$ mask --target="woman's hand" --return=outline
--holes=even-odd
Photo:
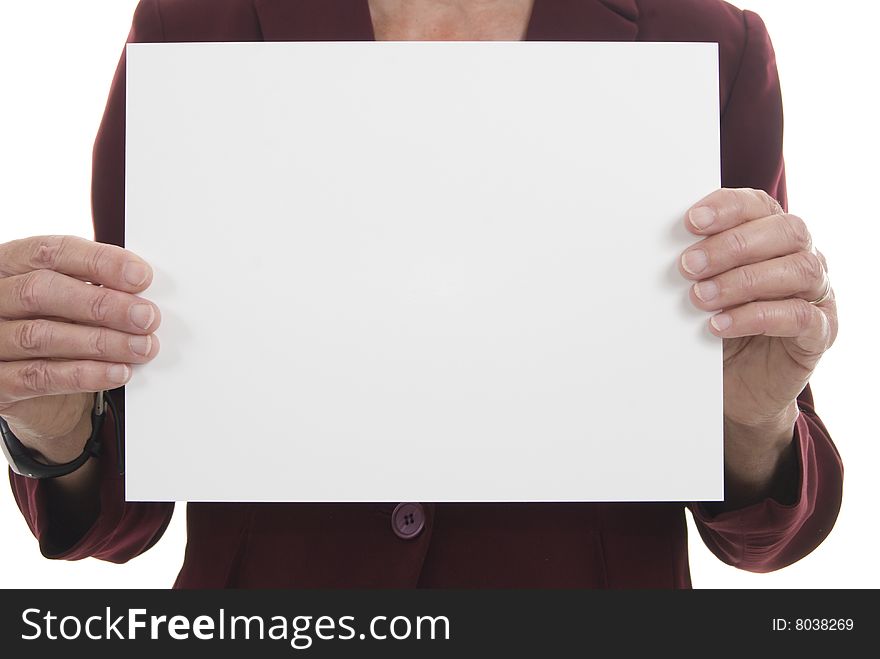
[[[153,274],[147,262],[125,249],[72,236],[39,236],[0,244],[0,414],[23,443],[48,462],[63,463],[79,455],[90,432],[90,415],[95,392],[120,387],[131,378],[130,364],[149,362],[160,350],[153,333],[161,321],[157,306],[135,294],[149,286]]]
[[[836,305],[823,256],[814,249],[809,231],[801,218],[784,212],[779,203],[763,191],[747,189],[720,189],[700,201],[685,215],[686,228],[703,239],[683,252],[679,268],[685,277],[695,282],[690,292],[691,302],[699,309],[714,312],[708,323],[711,333],[723,338],[724,372],[725,459],[728,475],[733,477],[733,485],[739,484],[743,501],[756,499],[767,492],[792,440],[794,424],[798,414],[796,398],[805,387],[819,359],[835,340],[838,326]]]

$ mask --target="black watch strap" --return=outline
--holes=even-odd
[[[0,416],[0,435],[2,435],[2,450],[12,470],[19,475],[35,479],[55,478],[71,473],[79,468],[91,457],[100,455],[101,449],[100,433],[105,416],[105,392],[98,392],[91,417],[92,423],[92,433],[81,454],[73,460],[64,464],[48,465],[34,459],[29,449],[14,435],[5,419]],[[110,401],[109,395],[106,400]]]

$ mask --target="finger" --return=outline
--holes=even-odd
[[[49,395],[68,394],[103,391],[120,387],[130,379],[131,367],[126,364],[110,364],[98,361],[72,361],[28,360],[29,361],[6,362],[0,363],[0,404],[9,404],[26,399]]]
[[[699,235],[713,235],[752,220],[783,213],[784,211],[778,201],[762,190],[755,190],[746,188],[738,189],[723,188],[710,194],[692,207],[685,215],[685,224],[688,230]]]
[[[692,246],[682,254],[679,266],[684,277],[691,279],[704,279],[737,267],[760,262],[798,252],[813,250],[812,237],[803,220],[791,213],[766,217],[739,225],[717,234],[708,237]]]
[[[820,355],[830,346],[831,332],[828,318],[821,310],[803,299],[795,298],[779,301],[758,301],[727,310],[712,317],[709,322],[710,332],[723,338],[734,338],[763,335],[767,336],[795,338],[798,346],[807,354]]]
[[[27,238],[0,244],[0,276],[7,277],[43,269],[57,271],[78,279],[88,281],[121,291],[138,292],[145,290],[152,281],[152,270],[146,262],[134,253],[115,245],[100,243],[74,236],[47,235]]]
[[[147,363],[158,353],[158,342],[153,335],[134,335],[105,328],[36,319],[0,322],[0,361],[15,361],[41,358],[87,360],[96,360],[108,362]]]
[[[50,270],[38,270],[0,279],[0,317],[19,319],[52,316],[137,334],[151,334],[158,326],[160,318],[158,308],[147,300],[131,294],[89,284]]]
[[[827,277],[821,262],[812,252],[801,252],[782,257],[733,269],[712,278],[698,282],[691,288],[691,299],[696,307],[706,310],[724,309],[758,300],[778,300],[793,297],[799,297],[806,300],[816,300],[826,292],[828,284]]]
[[[812,250],[816,255],[819,259],[826,273],[828,273],[828,265],[827,260],[824,254],[813,246]]]

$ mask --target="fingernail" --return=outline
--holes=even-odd
[[[717,314],[710,319],[710,322],[717,331],[722,332],[729,328],[732,324],[732,317],[727,314]]]
[[[689,211],[689,220],[694,227],[699,230],[704,230],[713,224],[716,218],[716,214],[714,210],[708,207],[698,207]]]
[[[123,274],[127,283],[133,286],[140,286],[145,283],[149,276],[149,269],[145,264],[135,261],[129,261],[124,268]]]
[[[115,383],[124,384],[129,378],[131,370],[130,367],[124,364],[117,364],[110,366],[107,370],[107,375],[109,380]]]
[[[686,252],[682,255],[682,266],[685,271],[692,275],[696,275],[705,270],[708,265],[708,258],[706,252],[701,249],[694,249]]]
[[[719,288],[715,282],[710,280],[711,281],[706,281],[695,284],[694,289],[695,295],[702,301],[707,302],[718,296]]]
[[[149,336],[142,336],[133,336],[129,338],[129,345],[132,352],[141,356],[146,356],[150,354],[152,343],[152,338]]]
[[[155,312],[153,306],[148,304],[135,304],[130,311],[130,317],[134,325],[142,329],[148,329],[152,324],[155,318]]]

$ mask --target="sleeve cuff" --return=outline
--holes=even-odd
[[[45,481],[23,477],[9,470],[10,480],[15,499],[32,532],[38,541],[41,553],[45,558],[75,560],[92,555],[103,540],[110,536],[122,517],[124,509],[124,478],[117,473],[117,448],[113,418],[105,418],[100,435],[102,449],[99,466],[100,492],[100,512],[95,522],[74,544],[66,548],[54,546],[51,541],[51,528],[52,522],[48,507]],[[108,408],[107,415],[113,415]]]
[[[10,480],[16,501],[32,532],[37,539],[43,556],[50,559],[76,560],[91,557],[115,563],[123,563],[147,550],[161,538],[173,515],[174,502],[125,502],[124,477],[117,472],[117,445],[113,418],[105,419],[101,433],[102,453],[99,459],[99,484],[100,510],[96,520],[75,543],[67,547],[54,546],[51,541],[53,521],[47,503],[47,493],[44,481],[26,478],[10,472]],[[110,392],[121,419],[125,417],[123,388]]]
[[[838,454],[820,421],[812,416],[808,408],[802,408],[796,422],[793,440],[796,444],[799,463],[799,491],[797,501],[789,505],[770,498],[744,508],[712,515],[701,502],[692,505],[691,509],[701,535],[711,550],[726,563],[755,572],[768,572],[788,565],[805,556],[817,546],[831,530],[839,510],[842,492],[842,465]]]

